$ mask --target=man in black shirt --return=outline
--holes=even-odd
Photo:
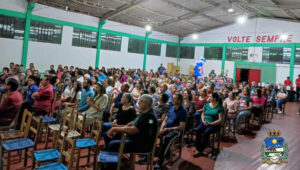
[[[125,126],[121,127],[114,127],[109,130],[107,134],[108,136],[112,138],[114,136],[118,133],[125,133],[129,134],[129,138],[125,143],[125,150],[124,152],[128,153],[132,152],[139,153],[149,152],[151,151],[154,144],[155,139],[158,128],[158,122],[153,110],[152,107],[153,100],[151,96],[147,94],[143,94],[140,99],[139,104],[140,115],[132,122],[131,122]],[[120,145],[121,140],[113,140],[108,144],[107,149],[108,151],[117,152],[118,152]]]

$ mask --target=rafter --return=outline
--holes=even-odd
[[[146,0],[135,0],[133,1],[129,4],[122,5],[122,6],[118,8],[114,11],[111,11],[106,13],[101,16],[101,19],[107,19],[120,14],[121,13],[130,9],[143,2],[148,1]]]
[[[228,24],[222,21],[206,15],[204,13],[214,9],[221,6],[221,4],[216,5],[218,6],[213,6],[202,9],[198,11],[193,10],[188,8],[181,5],[168,0],[161,0],[167,3],[175,8],[183,10],[188,11],[188,13],[178,17],[178,18],[171,19],[164,22],[159,26],[168,25],[177,22],[181,21],[182,20],[186,20],[192,18],[196,16],[201,16],[209,19],[210,20],[224,24]]]
[[[82,0],[84,1],[80,0],[71,0],[69,1],[75,2],[79,4],[84,5],[90,7],[101,9],[105,9],[107,10],[114,11],[117,9],[106,6],[93,2],[95,1]]]
[[[283,12],[294,20],[299,21],[300,19],[288,9],[281,9],[282,12],[283,10]],[[278,3],[279,2],[277,2],[274,0],[269,0],[269,1],[278,7],[280,7]]]

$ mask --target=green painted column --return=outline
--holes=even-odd
[[[23,43],[22,56],[22,60],[21,62],[24,67],[24,69],[26,69],[27,63],[28,46],[29,41],[30,29],[31,22],[32,10],[34,9],[35,5],[35,3],[29,3],[27,7],[26,18],[25,23],[24,36]]]
[[[177,49],[177,53],[176,57],[177,59],[176,66],[178,66],[179,62],[178,63],[180,56],[181,42],[183,39],[184,38],[179,38],[178,41]]]
[[[97,44],[96,59],[95,64],[95,68],[98,68],[99,66],[100,57],[101,45],[102,29],[104,24],[106,23],[106,20],[101,20],[99,23],[98,27],[98,31]]]
[[[221,73],[224,77],[225,67],[226,54],[227,48],[227,44],[225,44],[223,45],[222,56],[222,62],[221,69]]]
[[[234,60],[234,66],[233,79],[233,83],[235,83],[236,79],[236,62]]]
[[[289,75],[290,79],[292,82],[292,87],[294,83],[293,79],[294,73],[295,56],[296,44],[293,44],[291,50],[290,65],[290,71]]]
[[[146,68],[147,53],[148,46],[148,42],[149,36],[152,32],[152,31],[147,32],[146,30],[145,40],[144,47],[144,51],[143,66],[143,70],[147,69]]]

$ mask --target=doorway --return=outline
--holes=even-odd
[[[246,81],[247,83],[249,80],[249,69],[241,69],[241,76],[240,74],[241,78],[240,81],[242,82]]]
[[[240,68],[236,68],[236,82],[245,82],[243,81],[250,83],[253,81],[254,81],[258,83],[261,81],[261,70],[257,69],[248,69]]]

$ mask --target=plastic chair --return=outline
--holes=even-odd
[[[101,137],[102,127],[103,122],[98,120],[95,118],[89,138],[83,138],[77,139],[76,144],[77,150],[78,148],[77,160],[76,169],[78,169],[79,168],[80,156],[81,149],[88,149],[87,162],[88,165],[90,162],[90,152],[93,151],[94,153],[94,167],[96,164],[96,155],[98,154],[99,150],[98,145],[100,141]]]
[[[127,135],[124,133],[121,138],[121,144],[119,150],[119,152],[112,152],[104,151],[99,153],[98,160],[96,166],[96,170],[101,170],[101,165],[104,164],[117,164],[117,170],[120,170],[121,168],[121,159],[124,151],[125,143],[125,142]]]
[[[41,166],[36,169],[39,170],[51,170],[49,169],[56,170],[72,170],[73,168],[73,163],[75,151],[75,147],[76,139],[68,138],[66,134],[64,137],[63,144],[61,150],[61,154],[58,162],[48,164],[44,165]],[[66,151],[65,150],[66,146],[69,146],[67,145],[71,146],[71,151],[70,153]],[[63,163],[66,157],[67,159],[68,157],[68,166],[66,167]]]

